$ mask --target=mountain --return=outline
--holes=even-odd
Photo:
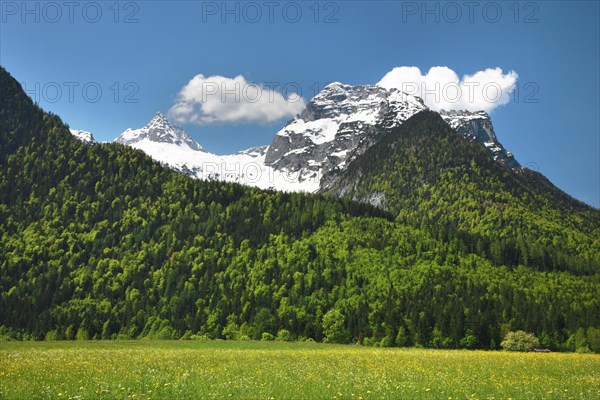
[[[70,129],[70,133],[79,140],[85,144],[90,145],[96,143],[92,133],[87,131],[81,130]]]
[[[202,179],[214,179],[285,191],[316,192],[323,189],[321,178],[334,170],[343,170],[352,160],[378,141],[380,133],[385,129],[398,126],[416,113],[428,110],[420,98],[403,93],[395,89],[388,90],[378,86],[366,85],[353,86],[335,82],[328,85],[308,102],[303,112],[292,119],[276,134],[270,146],[263,146],[246,150],[230,155],[216,155],[207,151],[190,137],[183,129],[172,125],[165,116],[158,112],[144,128],[124,131],[115,141],[142,150],[155,159],[183,173]],[[461,135],[478,143],[490,153],[495,160],[514,170],[521,166],[509,152],[504,149],[495,135],[490,117],[485,112],[443,111],[439,115]]]
[[[171,124],[165,116],[159,111],[146,126],[138,129],[128,129],[115,139],[116,143],[124,144],[143,151],[154,159],[175,170],[190,176],[200,179],[233,182],[266,189],[276,189],[281,191],[314,192],[318,189],[318,182],[306,181],[298,181],[294,175],[284,170],[278,170],[265,164],[265,157],[267,153],[268,146],[257,146],[229,155],[218,155],[207,151],[199,144],[184,130]]]
[[[519,169],[512,171],[497,161],[480,145],[457,134],[437,113],[422,110],[398,125],[377,132],[378,141],[352,160],[332,182],[331,191],[350,179],[345,173],[356,172],[354,192],[342,197],[263,190],[220,181],[191,179],[153,160],[142,151],[116,143],[84,144],[75,138],[58,116],[45,113],[25,94],[17,81],[0,67],[0,313],[0,338],[24,339],[247,338],[256,339],[287,330],[294,339],[328,340],[324,322],[335,314],[338,341],[376,342],[383,346],[410,346],[496,349],[507,331],[520,329],[535,333],[544,345],[556,350],[600,351],[599,211],[570,199],[542,177]],[[387,211],[347,199],[375,189],[383,194]],[[245,156],[263,157],[265,148],[246,151]]]
[[[394,89],[388,90],[378,86],[368,85],[353,86],[335,82],[328,85],[308,103],[304,111],[290,121],[276,135],[267,152],[264,162],[278,170],[294,172],[301,180],[318,180],[320,190],[325,189],[321,181],[322,177],[335,170],[345,170],[352,160],[378,141],[383,130],[400,126],[405,121],[417,113],[428,110],[421,99]],[[477,112],[459,111],[442,111],[439,115],[460,135],[479,144],[488,151],[495,160],[511,169],[518,169],[520,166],[511,153],[506,151],[496,136],[489,115],[482,111]]]
[[[322,175],[335,168],[342,168],[358,153],[377,140],[377,126],[385,121],[391,125],[398,125],[414,114],[427,108],[419,98],[394,90],[389,91],[377,86],[352,86],[336,82],[328,85],[308,103],[304,111],[286,124],[276,135],[266,154],[265,163],[279,170],[296,174],[299,181],[312,180],[319,182]]]
[[[520,165],[515,159],[513,155],[504,148],[497,138],[489,115],[483,111],[474,112],[464,111],[446,111],[442,110],[440,113],[441,117],[454,129],[460,134],[467,138],[475,141],[486,148],[492,156],[494,160],[499,162],[511,169],[520,169]]]
[[[191,179],[158,164],[143,152],[117,143],[99,143],[90,147],[77,139],[57,116],[44,113],[23,91],[19,83],[0,67],[1,100],[0,105],[0,255],[0,336],[44,338],[47,332],[60,329],[59,337],[71,338],[71,329],[85,331],[85,337],[111,337],[124,329],[143,330],[145,325],[154,332],[174,323],[159,317],[160,309],[174,296],[203,310],[185,330],[196,330],[209,315],[204,312],[215,313],[219,336],[226,323],[220,320],[232,313],[238,314],[236,294],[225,297],[223,269],[258,262],[274,244],[285,245],[328,224],[336,225],[356,217],[390,218],[386,213],[367,205],[296,193],[269,192],[229,183]],[[179,253],[185,259],[191,256],[199,263],[193,273],[195,289],[188,293],[182,286],[190,277],[192,262],[185,261],[184,270],[173,264],[175,270],[167,272]],[[129,297],[142,292],[144,300],[134,305],[135,316],[122,314],[127,322],[116,322]],[[269,296],[262,298],[258,292],[252,296],[258,300],[250,318],[274,302]],[[168,272],[166,291],[160,294],[158,273]],[[235,261],[232,257],[243,249],[252,250],[247,259]],[[241,155],[252,158],[263,155],[265,150],[256,148]],[[212,306],[204,307],[214,295],[222,298]],[[274,284],[280,282],[280,271],[276,271]],[[256,274],[252,280],[265,281]]]
[[[204,151],[201,145],[189,136],[181,127],[173,126],[161,112],[157,112],[147,125],[139,129],[128,129],[115,139],[115,142],[128,145],[135,145],[139,148],[143,148],[148,143],[161,143],[165,144],[165,148],[174,147],[188,150],[199,151]]]
[[[206,151],[182,129],[173,126],[160,112],[144,128],[125,131],[116,141],[142,150],[156,160],[178,171],[200,179],[234,182],[266,189],[293,192],[317,192],[370,204],[385,209],[410,224],[439,225],[466,237],[472,252],[490,257],[492,243],[497,263],[509,265],[528,264],[544,270],[567,268],[585,273],[593,271],[600,258],[594,254],[600,219],[598,213],[559,190],[540,174],[522,167],[498,140],[489,115],[485,112],[451,111],[432,112],[419,98],[397,91],[369,85],[353,86],[335,82],[328,85],[308,103],[304,111],[289,121],[275,136],[270,146],[260,146],[229,155],[216,155]],[[552,252],[536,236],[541,228],[545,237],[552,237],[560,251]],[[562,243],[579,242],[579,249],[561,248]]]
[[[422,111],[400,125],[381,130],[380,140],[354,159],[345,169],[333,171],[323,177],[322,191],[327,194],[368,203],[381,207],[397,215],[400,220],[420,225],[434,226],[444,235],[450,230],[469,238],[472,251],[495,258],[498,263],[506,265],[527,264],[542,269],[561,269],[569,264],[571,270],[586,273],[595,271],[600,262],[599,248],[600,212],[572,198],[554,186],[539,173],[518,167],[510,156],[500,158],[503,150],[490,152],[490,146],[481,147],[479,136],[466,139],[447,123],[447,117],[431,111]],[[485,127],[489,120],[484,116],[474,123],[470,122],[467,127]],[[482,140],[488,144],[493,138],[490,124]],[[546,246],[543,238],[552,238],[552,248]],[[577,242],[579,247],[567,249],[569,243]],[[505,168],[511,164],[515,169]]]

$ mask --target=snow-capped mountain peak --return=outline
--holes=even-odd
[[[199,151],[205,151],[203,147],[190,136],[185,130],[180,127],[172,125],[168,119],[159,111],[153,117],[148,124],[141,128],[137,129],[128,129],[119,136],[115,141],[118,143],[131,145],[145,141],[160,143],[168,143],[182,147],[186,147],[192,150]]]
[[[358,152],[363,151],[374,141],[379,131],[376,127],[381,124],[392,125],[399,124],[418,112],[427,108],[419,98],[394,90],[389,90],[375,85],[355,86],[334,82],[329,84],[308,102],[304,111],[293,119],[277,133],[265,157],[266,164],[278,170],[295,172],[299,174],[300,181],[312,179],[318,182],[323,174],[335,168],[342,168],[349,163]]]
[[[84,130],[69,129],[71,134],[76,138],[85,144],[90,145],[95,143],[96,142],[94,138],[92,133]]]
[[[391,128],[398,126],[414,115],[428,109],[421,98],[395,90],[373,85],[355,86],[334,82],[329,84],[308,102],[304,110],[289,121],[275,136],[270,146],[255,147],[227,155],[218,155],[209,152],[192,139],[183,129],[172,125],[162,113],[156,113],[147,125],[138,129],[127,129],[115,141],[142,150],[156,160],[184,173],[201,179],[220,180],[285,191],[317,192],[321,189],[322,177],[332,171],[343,170],[357,157],[378,141]],[[494,159],[510,168],[518,168],[519,164],[510,153],[505,150],[496,138],[489,115],[485,112],[451,111],[441,111],[440,115],[454,129],[469,140],[475,140],[492,155]]]
[[[206,150],[196,142],[181,128],[173,126],[162,113],[157,113],[145,127],[138,129],[128,129],[119,136],[115,141],[141,150],[157,161],[185,174],[201,179],[235,182],[267,189],[271,188],[286,191],[317,191],[319,182],[306,182],[299,187],[294,177],[266,165],[264,161],[268,146],[258,146],[227,155],[217,155]]]

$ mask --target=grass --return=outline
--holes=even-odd
[[[600,355],[520,353],[410,349],[392,349],[300,343],[262,342],[211,342],[165,341],[99,342],[0,342],[0,399],[209,399],[214,398],[277,399],[470,399],[600,399]]]

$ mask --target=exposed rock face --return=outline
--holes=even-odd
[[[300,179],[319,179],[324,174],[336,168],[344,168],[362,148],[366,148],[380,131],[377,127],[386,124],[399,124],[414,114],[427,108],[419,98],[394,90],[387,90],[378,86],[352,86],[335,82],[327,86],[308,103],[304,111],[290,121],[276,135],[266,154],[265,163],[279,170],[298,173]]]
[[[497,140],[490,117],[486,112],[482,111],[475,112],[463,111],[445,111],[441,110],[440,114],[445,121],[454,129],[459,133],[470,139],[475,140],[487,149],[496,161],[505,164],[508,168],[515,169],[520,168],[520,164],[516,160],[513,155],[504,148],[501,143]]]

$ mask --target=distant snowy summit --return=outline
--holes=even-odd
[[[138,144],[145,141],[149,142],[170,144],[179,147],[189,149],[196,151],[204,151],[204,148],[197,142],[184,130],[180,127],[172,125],[166,117],[161,112],[157,112],[153,117],[148,124],[141,128],[137,129],[128,129],[115,139],[115,142],[128,145]]]
[[[82,130],[69,129],[71,134],[79,140],[85,144],[90,145],[95,143],[96,142],[91,132],[86,131]]]
[[[268,146],[253,147],[230,155],[219,155],[208,152],[183,129],[172,124],[162,113],[157,112],[148,124],[138,129],[128,129],[116,138],[115,142],[127,145],[141,150],[156,160],[176,170],[200,179],[219,180],[229,182],[234,182],[266,189],[272,189],[286,191],[318,191],[318,181],[299,184],[297,176],[280,171],[266,165],[264,161]]]
[[[229,155],[218,155],[208,152],[182,128],[175,126],[159,111],[144,127],[137,129],[128,129],[118,136],[114,141],[142,150],[156,160],[176,170],[200,179],[218,180],[283,191],[317,192],[321,187],[321,178],[329,172],[346,168],[352,161],[377,141],[384,130],[401,124],[412,116],[428,108],[419,97],[413,96],[394,89],[389,90],[376,85],[364,85],[354,86],[335,82],[328,85],[307,103],[306,108],[276,133],[271,145],[255,147]],[[490,153],[495,160],[512,169],[521,167],[510,152],[506,151],[496,138],[490,117],[486,112],[450,111],[440,111],[440,115],[453,129],[470,140],[475,140]],[[83,142],[83,131],[71,131]]]

